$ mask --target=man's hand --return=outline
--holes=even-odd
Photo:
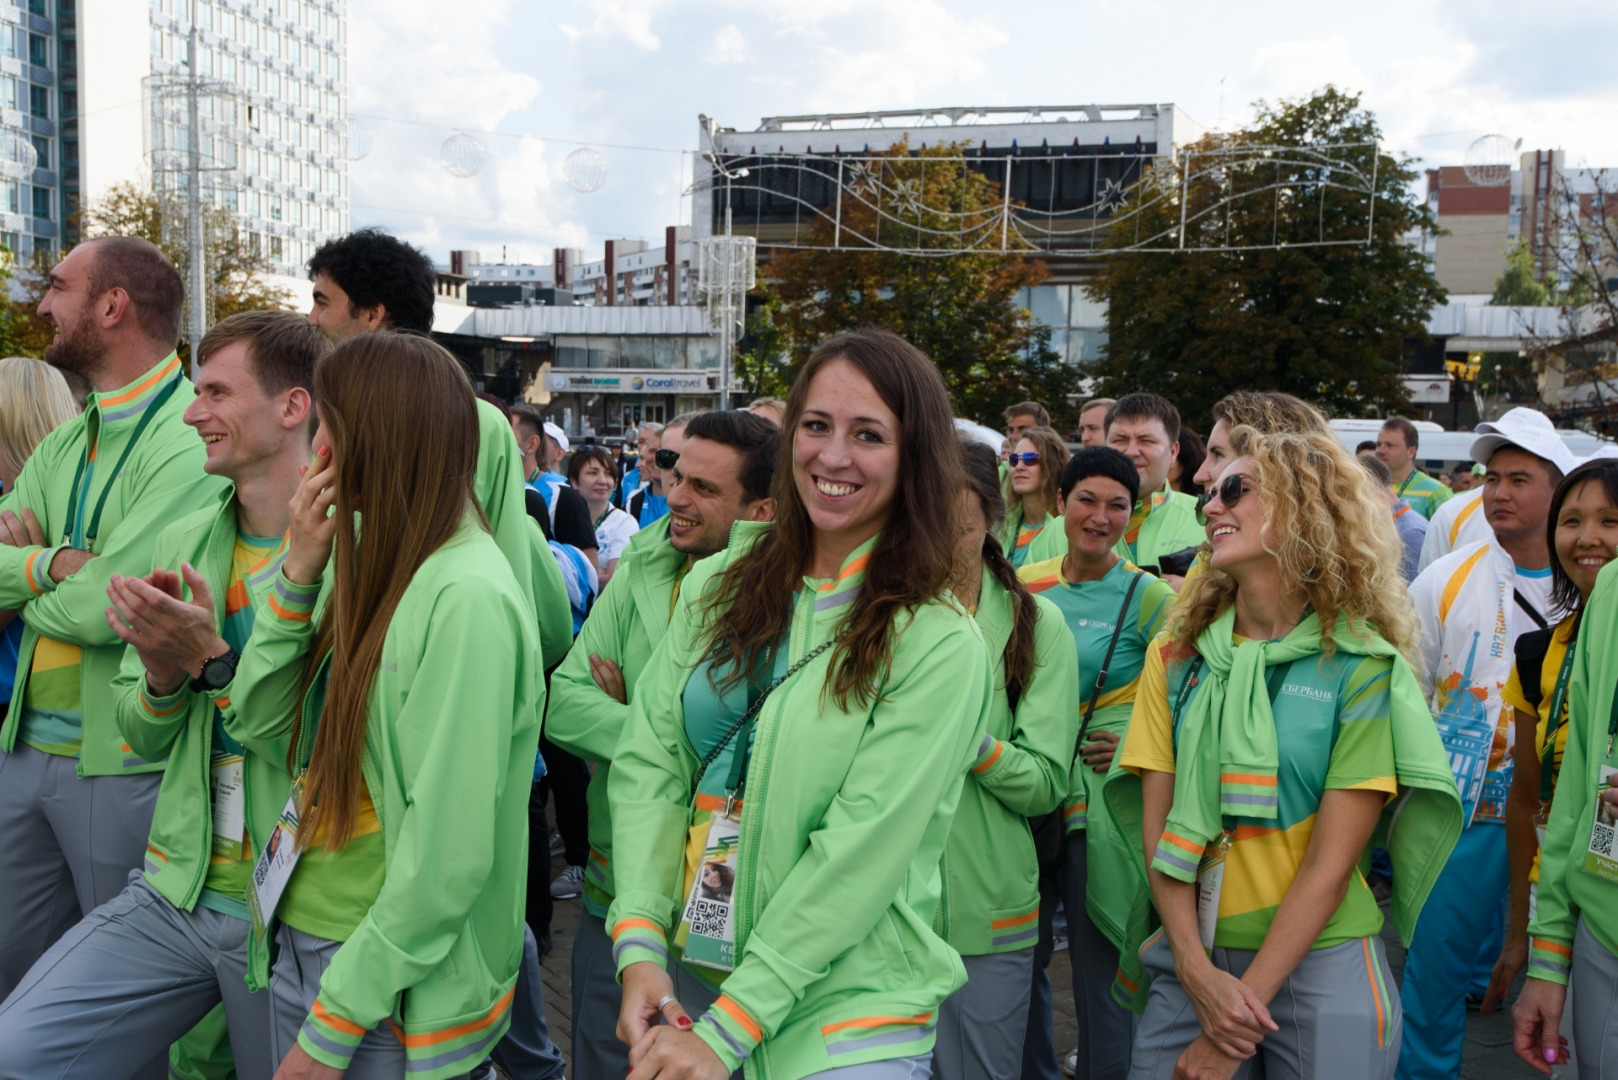
[[[21,512],[21,517],[9,510],[0,511],[0,543],[15,547],[46,546],[43,531],[31,509],[24,507]]]
[[[106,613],[109,624],[122,641],[135,647],[147,669],[153,690],[172,692],[180,681],[179,672],[198,676],[205,661],[226,652],[229,647],[217,632],[214,599],[206,579],[187,563],[181,567],[184,583],[191,588],[193,601],[182,600],[181,577],[162,569],[155,569],[148,579],[112,575],[107,592],[113,605]]]
[[[723,1063],[703,1039],[689,1030],[659,1026],[653,1028],[630,1050],[631,1080],[726,1080],[728,1073]]]
[[[627,705],[627,695],[625,679],[618,665],[611,658],[605,658],[592,654],[589,658],[592,679],[603,692],[621,704]]]
[[[1109,771],[1120,741],[1117,733],[1105,731],[1096,731],[1089,734],[1081,750],[1081,756],[1085,765],[1091,767],[1095,772],[1102,773]]]
[[[1501,953],[1492,970],[1490,982],[1479,1009],[1481,1015],[1490,1015],[1503,1003],[1518,975],[1526,964],[1529,945],[1526,933],[1510,932],[1504,941]]]
[[[341,1080],[346,1070],[336,1069],[317,1062],[302,1049],[301,1045],[294,1043],[275,1073],[272,1080]]]
[[[288,541],[288,552],[281,569],[290,580],[301,585],[313,585],[319,580],[330,558],[337,518],[330,513],[335,500],[336,470],[327,447],[317,448],[315,464],[298,467],[303,478],[289,503],[291,514]]]
[[[1201,1034],[1177,1060],[1173,1073],[1173,1080],[1229,1080],[1242,1063],[1241,1059],[1233,1058],[1221,1052],[1205,1034]]]
[[[96,556],[92,553],[72,548],[61,548],[54,556],[48,571],[53,581],[59,584],[76,573],[87,563]]]

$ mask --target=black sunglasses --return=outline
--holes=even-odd
[[[1021,464],[1030,465],[1038,463],[1040,459],[1039,452],[1027,452],[1023,453],[1013,453],[1008,456],[1008,463],[1013,466]]]
[[[658,449],[654,455],[654,462],[657,468],[664,470],[674,468],[680,457],[680,452],[667,449]]]
[[[1198,496],[1196,503],[1196,511],[1199,524],[1206,525],[1205,507],[1217,496],[1227,509],[1232,508],[1238,504],[1246,492],[1242,485],[1244,477],[1234,474],[1222,479],[1216,489],[1205,492]]]

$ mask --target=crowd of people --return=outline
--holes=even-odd
[[[217,323],[180,363],[181,277],[155,246],[122,236],[80,243],[52,271],[40,312],[57,331],[44,360],[0,360],[0,689],[7,701],[0,736],[0,1078],[511,1078],[599,1080],[993,1080],[1457,1077],[1469,1006],[1492,1012],[1514,993],[1515,1051],[1542,1074],[1577,1061],[1588,1078],[1618,1051],[1614,732],[1618,732],[1618,456],[1573,457],[1544,414],[1521,407],[1480,425],[1471,452],[1482,482],[1458,492],[1418,468],[1418,429],[1398,417],[1351,454],[1315,407],[1282,393],[1236,391],[1213,405],[1206,443],[1150,391],[1082,403],[1074,448],[1038,402],[1011,407],[1002,451],[960,436],[937,367],[899,336],[861,329],[819,343],[786,397],[644,424],[613,445],[574,441],[538,408],[477,393],[462,364],[428,336],[435,276],[420,251],[365,230],[327,243],[311,259],[312,311],[239,313]],[[540,970],[556,903],[577,899],[568,1062],[548,1034]],[[1079,1046],[1056,1046],[1048,965],[1061,939],[1069,950]],[[1407,954],[1397,985],[1382,936],[1389,917]]]

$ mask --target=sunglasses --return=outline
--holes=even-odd
[[[661,470],[674,468],[680,457],[680,452],[666,449],[660,449],[655,452],[654,459],[655,466]]]
[[[1243,488],[1242,483],[1244,478],[1240,475],[1232,475],[1223,478],[1214,490],[1206,491],[1197,498],[1196,505],[1197,521],[1205,526],[1207,522],[1205,507],[1217,496],[1225,508],[1230,509],[1238,504],[1248,489]]]
[[[1036,464],[1040,461],[1040,456],[1038,452],[1026,452],[1024,453],[1013,453],[1009,455],[1008,461],[1011,466]]]

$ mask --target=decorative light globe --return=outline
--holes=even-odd
[[[445,170],[453,176],[464,178],[472,176],[479,172],[484,165],[486,154],[484,146],[470,134],[459,132],[446,139],[441,148],[441,160]]]
[[[572,152],[564,159],[563,166],[564,177],[569,185],[576,190],[585,193],[594,192],[604,186],[608,175],[608,165],[606,159],[597,151],[588,147],[582,147]]]
[[[1463,171],[1470,182],[1479,187],[1498,187],[1509,183],[1513,162],[1513,143],[1503,135],[1489,134],[1476,139],[1468,148],[1464,156]]]

